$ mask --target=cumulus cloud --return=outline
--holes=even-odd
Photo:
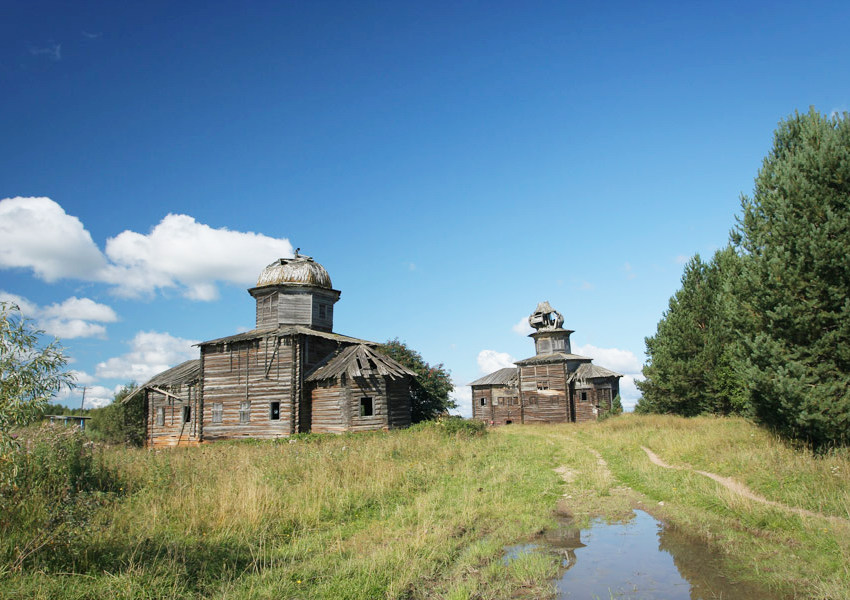
[[[166,333],[152,331],[146,332],[142,331],[137,334],[130,343],[130,352],[120,356],[111,358],[97,364],[95,371],[97,378],[119,379],[125,382],[132,381],[142,384],[155,375],[186,360],[198,358],[198,349],[192,347],[197,341],[176,337]]]
[[[87,409],[100,408],[109,404],[113,401],[115,394],[124,386],[118,385],[113,388],[97,385],[89,386],[78,385],[77,387],[69,390],[64,390],[55,396],[52,400],[55,403],[64,405],[73,408],[78,408],[82,406]],[[85,387],[85,396],[83,400],[83,387]]]
[[[137,296],[159,288],[182,287],[185,296],[197,300],[211,300],[217,297],[216,281],[250,286],[265,266],[276,258],[294,255],[289,240],[269,237],[261,234],[232,231],[225,228],[214,229],[187,215],[169,214],[147,234],[125,231],[107,241],[106,253],[112,263],[108,270],[108,278],[123,295]]]
[[[71,297],[60,303],[55,303],[49,306],[41,307],[23,297],[0,290],[0,300],[17,304],[24,316],[35,320],[38,327],[51,335],[65,339],[92,337],[105,337],[106,329],[102,323],[109,323],[117,321],[118,317],[112,308],[104,304],[98,303],[88,298]]]
[[[189,215],[169,214],[147,234],[126,230],[107,240],[104,254],[78,218],[67,214],[59,204],[48,198],[16,198],[0,199],[0,268],[28,268],[45,281],[52,282],[62,278],[109,283],[117,295],[128,297],[148,296],[160,290],[174,288],[190,299],[208,301],[218,298],[218,282],[245,286],[253,284],[261,270],[274,259],[293,255],[292,245],[286,238],[275,238],[251,232],[240,232],[199,223]]]
[[[642,363],[632,351],[615,348],[602,348],[589,344],[572,347],[574,353],[587,356],[593,359],[595,364],[623,374],[620,380],[620,393],[625,410],[632,410],[640,394],[634,382],[641,380]]]
[[[575,346],[572,348],[574,353],[586,356],[593,358],[595,363],[615,371],[622,373],[636,373],[641,371],[642,366],[641,362],[633,352],[616,348],[602,348],[589,344],[581,346]]]
[[[0,200],[0,268],[28,268],[33,270],[36,276],[50,283],[61,278],[74,278],[86,280],[97,279],[97,275],[107,264],[106,259],[94,243],[89,233],[78,218],[67,214],[61,206],[49,198],[42,197],[30,198],[17,197]]]
[[[517,323],[512,326],[512,330],[519,335],[526,336],[532,333],[534,330],[530,325],[528,321],[528,317],[522,317]]]
[[[478,353],[477,362],[481,372],[485,374],[491,373],[502,368],[515,367],[514,363],[515,359],[509,354],[485,349]]]

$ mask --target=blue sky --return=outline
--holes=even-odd
[[[726,242],[742,193],[748,193],[780,119],[812,105],[825,114],[850,109],[850,4],[836,3],[554,3],[436,2],[72,3],[6,2],[0,33],[0,295],[17,300],[40,326],[63,340],[92,405],[104,403],[121,382],[141,380],[196,353],[189,344],[253,327],[253,301],[247,293],[263,266],[298,246],[325,266],[342,295],[335,312],[336,331],[378,341],[398,337],[453,372],[463,413],[469,412],[467,382],[534,351],[520,323],[544,299],[565,315],[575,349],[626,375],[623,388],[627,406],[637,398],[632,382],[644,358],[644,336],[651,335],[681,277],[683,262],[697,252],[706,257]],[[79,390],[62,400],[77,405]]]

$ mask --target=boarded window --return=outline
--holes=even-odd
[[[271,402],[270,404],[269,419],[272,420],[280,420],[280,402]]]
[[[156,424],[159,426],[164,426],[165,422],[165,407],[158,407],[156,414]]]
[[[222,423],[223,411],[223,403],[213,403],[212,408],[212,423]]]
[[[525,405],[532,406],[537,406],[538,404],[538,397],[535,395],[530,395],[527,400],[527,404]]]
[[[486,406],[486,398],[482,398],[484,397],[480,398],[480,406]]]
[[[360,399],[359,412],[359,416],[364,417],[371,416],[374,414],[373,399],[370,397],[363,397]]]
[[[189,423],[191,420],[191,406],[186,405],[182,407],[182,422],[185,423]]]
[[[320,303],[319,308],[319,318],[321,319],[325,319],[326,317],[326,305]]]
[[[240,403],[239,418],[240,423],[246,423],[250,422],[250,401],[243,401]]]

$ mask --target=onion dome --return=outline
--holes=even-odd
[[[295,258],[281,258],[270,264],[265,268],[258,278],[257,287],[284,285],[293,285],[312,286],[327,289],[332,289],[332,284],[328,273],[322,265],[314,261],[312,257],[296,254]]]

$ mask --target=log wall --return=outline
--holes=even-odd
[[[389,419],[388,424],[391,429],[408,427],[411,423],[411,408],[410,381],[407,377],[403,379],[392,379],[387,382],[387,391],[388,413]]]
[[[569,392],[566,380],[565,363],[555,363],[551,364],[519,366],[521,401],[523,405],[523,422],[537,422],[558,423],[571,421],[569,401]]]
[[[488,423],[492,421],[492,395],[490,386],[472,386],[472,418],[484,421]]]
[[[204,399],[203,410],[203,439],[210,440],[240,438],[272,438],[287,435],[292,431],[293,399],[292,394],[294,345],[291,336],[262,338],[231,343],[202,346]],[[279,420],[271,419],[271,402],[279,402]],[[247,422],[242,421],[240,412],[247,414]]]
[[[198,386],[191,385],[171,386],[161,388],[174,396],[166,395],[151,389],[145,390],[146,416],[146,443],[148,447],[165,447],[172,446],[197,445],[200,440],[200,424],[198,419],[200,404],[200,397]],[[183,417],[184,407],[189,407],[190,413],[190,418],[188,422],[184,422]],[[157,417],[164,410],[164,423],[160,426]]]

